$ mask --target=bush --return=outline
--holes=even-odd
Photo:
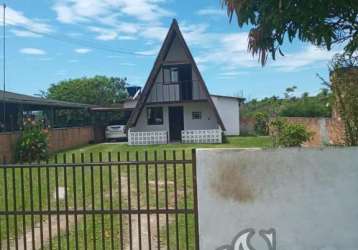
[[[268,115],[265,113],[261,112],[257,112],[255,115],[255,123],[254,128],[256,135],[268,135],[269,131],[269,125],[268,127],[269,120]]]
[[[39,125],[34,121],[28,120],[24,123],[24,127],[18,140],[16,144],[15,155],[17,161],[24,162],[31,162],[35,161],[44,160],[48,158],[48,138],[47,131],[43,129],[40,125]]]
[[[281,119],[277,119],[273,121],[272,121],[270,125],[271,129],[271,133],[273,138],[273,143],[275,147],[300,147],[304,142],[309,141],[313,134],[313,133],[307,131],[305,127],[306,126],[304,126],[300,124],[290,124],[285,121],[286,120]]]

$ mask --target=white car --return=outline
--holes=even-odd
[[[125,125],[115,124],[113,125],[108,125],[106,128],[105,132],[105,136],[106,140],[112,140],[123,139],[127,137],[125,131],[126,127]]]

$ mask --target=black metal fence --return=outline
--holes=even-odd
[[[69,157],[65,154],[59,155],[45,163],[19,164],[0,164],[0,249],[149,249],[199,249],[196,184],[195,151],[165,151],[85,154],[73,154]]]

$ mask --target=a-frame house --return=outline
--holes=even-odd
[[[179,28],[177,21],[174,19],[154,64],[147,81],[139,98],[136,107],[132,113],[127,125],[128,129],[128,136],[129,144],[158,144],[179,141],[186,143],[221,143],[222,132],[225,128],[198,68]]]

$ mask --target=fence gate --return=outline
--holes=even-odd
[[[195,150],[177,151],[124,152],[119,153],[59,154],[45,162],[26,164],[8,164],[4,161],[0,166],[0,249],[119,249],[123,250],[152,249],[199,249],[196,182]]]

